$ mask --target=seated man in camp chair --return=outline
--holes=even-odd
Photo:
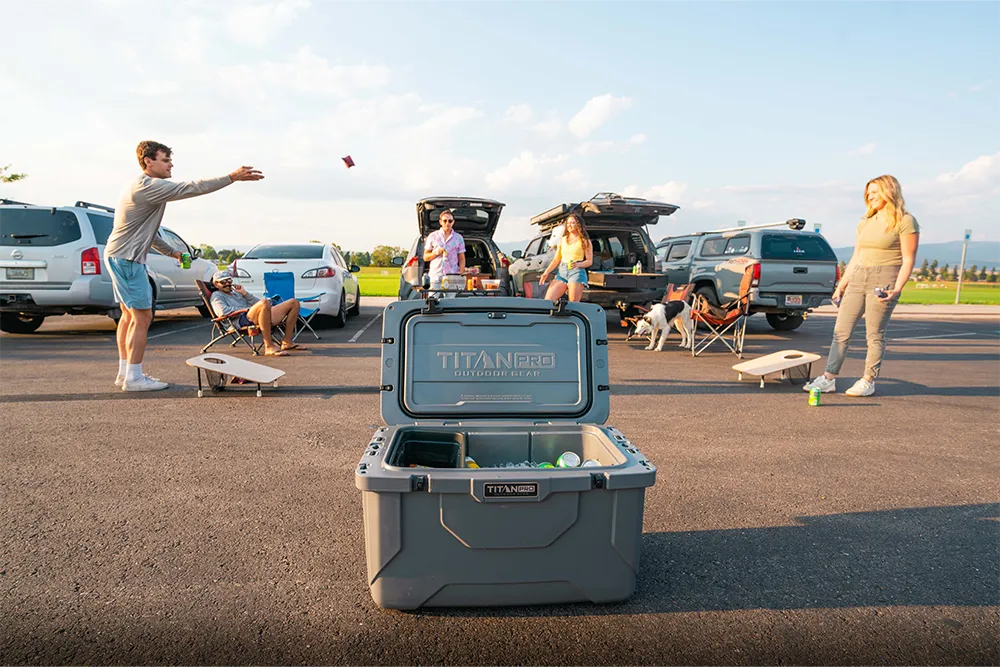
[[[241,285],[234,285],[232,275],[229,271],[224,270],[214,273],[212,280],[217,290],[211,295],[211,305],[218,317],[242,310],[248,310],[239,317],[238,325],[242,327],[252,323],[261,329],[266,356],[285,356],[289,350],[306,348],[293,342],[294,324],[297,320],[300,305],[298,300],[293,298],[275,305],[268,299],[261,299],[248,293]],[[279,348],[272,339],[272,329],[284,320],[293,324],[285,327],[284,336]]]

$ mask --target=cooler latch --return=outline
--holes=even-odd
[[[596,489],[601,489],[605,488],[605,476],[601,473],[591,473],[591,488]]]
[[[438,299],[433,296],[428,296],[426,300],[426,304],[422,311],[423,314],[439,314],[443,312],[440,306]]]
[[[383,344],[387,344],[391,345],[395,343],[394,338],[390,337],[385,337],[381,339],[381,343]]]
[[[388,385],[381,385],[380,387],[380,391],[385,391],[389,392],[393,391],[394,387],[394,386],[390,384]]]
[[[566,307],[567,301],[561,298],[553,302],[553,308],[549,312],[550,316],[567,316],[570,314]]]
[[[415,475],[411,477],[411,491],[422,491],[426,490],[427,486],[427,477],[422,475]]]

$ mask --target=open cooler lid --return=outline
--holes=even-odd
[[[384,310],[382,354],[381,415],[388,425],[397,425],[421,422],[501,420],[560,421],[599,424],[606,422],[610,410],[606,311],[591,303],[554,303],[546,300],[495,297],[463,297],[429,301],[396,301]]]

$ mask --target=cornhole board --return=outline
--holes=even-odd
[[[204,370],[207,382],[212,391],[219,391],[225,388],[231,377],[240,378],[250,383],[255,383],[257,387],[256,394],[258,398],[262,396],[261,385],[271,383],[276,386],[279,378],[285,375],[285,371],[223,354],[215,353],[208,353],[186,360],[187,364],[196,368],[198,373],[198,398],[203,397],[202,371]]]
[[[820,355],[793,350],[784,350],[736,364],[732,368],[739,373],[738,379],[742,380],[743,374],[755,375],[760,377],[760,387],[764,388],[764,379],[767,374],[781,372],[780,379],[808,379],[811,375],[812,363],[820,359]]]

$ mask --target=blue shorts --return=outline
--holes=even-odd
[[[581,284],[585,287],[589,287],[587,275],[586,268],[577,268],[569,269],[567,263],[561,263],[554,279],[567,284]]]
[[[121,258],[113,257],[106,257],[106,261],[111,277],[115,301],[130,309],[147,310],[152,308],[152,289],[144,264]]]

